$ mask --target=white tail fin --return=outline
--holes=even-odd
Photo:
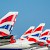
[[[5,36],[10,34],[11,32],[16,19],[16,17],[18,14],[18,12],[11,12],[7,13],[4,17],[0,19],[0,36]]]
[[[23,39],[30,35],[33,31],[35,27],[36,26],[32,26],[19,38],[22,39]]]
[[[50,29],[46,29],[42,34],[41,32],[40,40],[44,42],[45,42],[45,40],[48,45],[50,42]]]

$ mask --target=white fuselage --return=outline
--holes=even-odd
[[[27,41],[22,40],[21,42],[21,40],[17,40],[16,43],[14,43],[6,45],[0,46],[0,48],[3,48],[12,49],[10,48],[15,49],[19,49],[30,48],[32,46],[30,45],[29,45]]]

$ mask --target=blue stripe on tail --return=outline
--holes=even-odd
[[[47,40],[49,38],[46,37],[42,37],[44,38],[40,38],[40,40]]]
[[[10,31],[11,32],[12,31],[12,27],[14,26],[11,25],[3,25],[5,26],[0,26],[0,29],[6,29]]]
[[[39,32],[38,34],[31,35],[31,36],[35,36],[38,37],[39,36]]]

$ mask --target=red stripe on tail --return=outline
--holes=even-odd
[[[34,38],[29,38],[28,41],[37,42],[39,41]]]
[[[33,33],[32,32],[32,29],[26,32],[25,33],[24,35],[29,34]]]
[[[41,26],[37,28],[34,30],[34,32],[43,30],[42,27],[44,26]]]
[[[7,36],[9,35],[5,33],[0,31],[0,36]]]
[[[50,40],[46,40],[48,44],[50,44]]]
[[[48,32],[50,31],[46,32],[45,32],[42,34],[40,35],[43,36],[48,35]]]
[[[0,24],[4,23],[5,22],[11,21],[14,15],[11,15],[1,21]]]

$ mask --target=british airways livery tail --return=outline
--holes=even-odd
[[[23,40],[28,38],[28,37],[33,31],[35,27],[36,26],[31,26],[20,38],[20,39],[24,39]]]
[[[45,25],[45,23],[41,23],[38,27],[34,29],[34,30],[31,34],[28,39],[28,41],[34,42],[38,42],[39,38],[40,35]]]
[[[43,40],[47,40],[49,35],[50,29],[46,29],[45,31],[41,33],[40,38],[41,42]]]
[[[45,46],[43,45],[47,46],[48,45],[48,41],[50,41],[50,39],[47,38],[50,36],[49,33],[50,33],[50,29],[46,29],[45,31],[41,33],[39,41],[40,41],[39,45],[41,46]],[[42,44],[41,45],[41,43],[42,43]]]
[[[15,24],[16,17],[18,14],[18,12],[11,12],[7,13],[4,17],[0,19],[0,36],[5,36],[10,35],[11,32],[13,28],[14,22]]]

